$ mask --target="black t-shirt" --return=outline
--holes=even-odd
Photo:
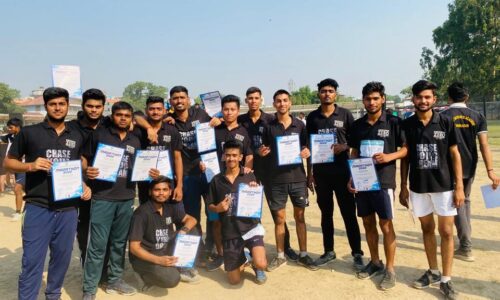
[[[198,151],[196,136],[196,125],[202,123],[210,122],[211,118],[204,110],[198,108],[190,107],[188,110],[188,119],[184,122],[180,121],[174,113],[172,116],[175,120],[175,125],[182,139],[182,151],[183,171],[184,175],[197,175],[202,173],[199,168],[200,158]]]
[[[402,120],[383,111],[382,114],[376,122],[372,126],[368,121],[368,115],[364,116],[353,123],[350,129],[348,142],[349,146],[359,151],[361,142],[374,140],[379,141],[383,141],[383,153],[387,154],[396,152],[398,147],[401,147],[404,143],[405,139],[401,127]],[[378,177],[382,188],[389,189],[395,189],[396,185],[396,160],[388,163],[375,165]]]
[[[185,216],[184,205],[180,202],[167,202],[163,204],[163,216],[154,207],[151,199],[140,206],[134,211],[129,232],[129,241],[140,241],[143,249],[155,255],[160,256],[170,255],[169,251],[170,247],[169,243],[173,240],[175,233],[174,224],[180,224]],[[134,255],[130,253],[130,259],[137,259]]]
[[[334,133],[336,137],[336,144],[347,144],[349,130],[354,120],[352,114],[349,110],[335,105],[335,111],[328,117],[322,114],[321,107],[307,115],[306,121],[307,133],[308,135],[315,134],[321,134]],[[333,163],[329,163],[317,164],[313,166],[313,173],[317,175],[323,175],[335,173],[338,173],[338,168],[341,168],[343,172],[348,172],[348,167],[347,163],[348,155],[348,151],[345,151],[335,156]]]
[[[271,152],[267,155],[270,156],[270,163],[268,169],[271,175],[271,183],[287,183],[306,182],[306,177],[303,163],[299,164],[279,166],[278,159],[277,143],[276,139],[278,136],[299,135],[300,144],[302,149],[307,146],[307,135],[305,126],[303,122],[292,116],[292,123],[286,130],[283,125],[276,119],[272,120],[265,131],[263,138],[263,144],[270,147]]]
[[[90,135],[94,130],[106,125],[107,126],[111,125],[111,121],[110,117],[102,117],[99,121],[98,125],[95,129],[91,127],[84,124],[82,120],[82,118],[74,119],[66,122],[66,125],[73,129],[78,130],[83,136],[86,142]]]
[[[23,127],[20,132],[15,138],[9,151],[9,155],[20,160],[24,155],[26,162],[33,162],[39,157],[46,158],[52,162],[76,160],[81,160],[81,151],[84,144],[84,140],[81,134],[77,131],[65,125],[65,130],[58,136],[55,130],[46,122],[42,122],[34,125]],[[53,202],[53,189],[51,173],[43,171],[26,173],[25,201],[44,208],[56,209],[77,206],[79,199],[75,199]]]
[[[409,172],[410,190],[417,193],[433,193],[453,190],[454,178],[451,158],[449,147],[457,144],[455,129],[449,118],[445,117],[434,111],[432,118],[426,126],[419,120],[416,114],[403,121],[403,127],[404,133],[408,147],[410,168]]]
[[[257,181],[255,177],[252,173],[246,174],[243,173],[243,169],[240,169],[240,172],[233,183],[228,180],[224,173],[220,173],[215,176],[210,183],[206,201],[207,208],[211,204],[217,205],[225,198],[227,194],[231,194],[232,198],[232,201],[228,211],[219,214],[222,225],[222,236],[223,240],[227,240],[241,237],[256,226],[259,222],[259,219],[252,218],[236,217],[238,197],[238,188],[240,183],[248,184],[253,181]]]
[[[119,132],[113,125],[109,126],[104,126],[96,130],[90,135],[83,154],[87,158],[89,165],[92,165],[98,144],[100,143],[125,149],[123,157],[120,165],[116,182],[111,182],[99,180],[90,180],[88,181],[93,193],[93,199],[113,201],[119,201],[133,199],[135,196],[135,182],[130,181],[133,165],[133,160],[136,150],[141,149],[141,143],[135,134],[128,132],[123,140],[120,139]]]
[[[470,178],[474,177],[478,160],[478,156],[476,140],[477,135],[483,133],[487,133],[487,125],[485,117],[478,112],[469,108],[463,103],[454,103],[447,109],[441,112],[441,114],[450,117],[455,127],[458,147],[461,157],[462,164],[463,178]]]
[[[216,143],[216,149],[219,161],[221,166],[223,166],[222,159],[223,152],[223,148],[225,143],[231,140],[235,140],[241,142],[243,146],[243,157],[242,164],[244,165],[245,160],[246,156],[253,154],[251,147],[251,141],[249,136],[245,128],[239,125],[235,128],[229,130],[226,124],[222,123],[214,129],[215,133]]]

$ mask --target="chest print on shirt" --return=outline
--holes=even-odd
[[[170,225],[172,222],[172,221],[171,217],[166,217],[165,219],[166,225]]]
[[[439,140],[443,140],[445,137],[445,132],[443,131],[434,131],[433,134],[433,138]]]
[[[239,134],[236,134],[235,137],[235,139],[241,142],[243,142],[244,138],[244,136]]]
[[[194,127],[196,127],[199,123],[200,125],[200,121],[199,120],[195,120],[191,122],[191,126]]]
[[[439,154],[437,144],[416,144],[417,156],[417,169],[423,169],[421,170],[430,169],[439,169]]]
[[[68,139],[66,139],[66,145],[65,143],[66,147],[68,147],[74,149],[76,146],[76,142],[72,140]]]
[[[126,147],[126,151],[130,154],[134,154],[135,152],[135,148],[131,146],[127,145]]]
[[[334,120],[334,126],[338,128],[342,127],[344,126],[344,122],[339,120]]]
[[[389,136],[390,131],[386,129],[379,129],[377,135],[380,137],[384,138]]]
[[[164,135],[163,137],[163,141],[166,143],[170,143],[171,141],[171,136],[169,135]]]
[[[262,133],[264,132],[264,128],[265,127],[261,126],[259,128],[259,133],[263,134]]]

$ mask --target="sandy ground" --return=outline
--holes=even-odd
[[[397,236],[397,247],[396,262],[397,284],[393,290],[386,292],[379,291],[376,287],[380,277],[365,281],[355,278],[344,226],[336,205],[335,208],[335,249],[338,259],[317,271],[310,271],[293,263],[287,265],[271,273],[267,273],[269,279],[265,285],[259,286],[253,282],[254,275],[251,269],[246,269],[243,283],[237,286],[229,286],[222,270],[209,273],[200,269],[201,283],[194,285],[180,283],[178,287],[169,290],[157,288],[150,289],[146,294],[140,293],[130,297],[110,295],[99,289],[97,299],[154,299],[167,297],[174,299],[330,299],[383,299],[387,298],[408,299],[427,299],[442,298],[438,288],[431,288],[424,290],[417,290],[408,286],[428,268],[423,247],[419,223],[414,224],[405,209],[397,203],[395,207],[395,218],[394,222]],[[472,219],[474,254],[477,262],[471,263],[455,260],[453,268],[453,280],[461,299],[500,299],[500,274],[495,266],[500,260],[500,208],[485,209],[480,193],[479,187],[488,182],[483,164],[480,160],[478,173],[472,194]],[[12,193],[5,193],[0,196],[0,224],[2,231],[0,238],[0,299],[17,299],[17,281],[22,253],[20,229],[21,222],[11,222],[10,216],[14,211],[14,198]],[[308,251],[314,259],[323,253],[320,223],[320,212],[312,195],[310,207],[306,209],[306,218],[308,233]],[[79,251],[75,241],[72,261],[65,280],[62,299],[81,299],[82,274],[79,262]],[[267,231],[265,239],[267,254],[269,261],[275,254],[273,224],[267,205],[264,209],[263,223]],[[291,207],[289,205],[287,213],[292,235],[292,247],[298,249]],[[135,284],[131,268],[127,261],[124,279]],[[495,169],[500,171],[500,147],[496,147],[493,152],[496,159]],[[45,272],[39,298],[43,299],[46,276]],[[364,236],[362,244],[365,255],[369,255]],[[384,260],[383,247],[379,246],[381,256]],[[360,219],[359,221],[363,236],[364,230]]]

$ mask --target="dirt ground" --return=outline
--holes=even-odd
[[[406,210],[396,202],[394,225],[396,230],[397,240],[396,266],[397,284],[393,290],[386,292],[379,291],[376,286],[381,277],[365,281],[357,279],[352,268],[352,261],[343,223],[336,205],[334,220],[336,228],[335,233],[335,249],[338,259],[317,271],[310,271],[293,263],[287,265],[271,273],[267,273],[268,279],[265,285],[259,286],[253,282],[254,275],[251,269],[247,268],[243,283],[237,286],[229,286],[222,270],[208,273],[200,268],[201,282],[195,285],[181,283],[175,288],[169,290],[157,288],[129,297],[108,294],[99,289],[97,299],[154,299],[168,297],[174,299],[350,299],[427,299],[443,298],[437,287],[424,290],[417,290],[408,286],[428,268],[423,247],[421,234],[418,220],[414,223]],[[453,267],[453,280],[461,299],[500,299],[500,275],[494,265],[500,261],[500,208],[485,209],[479,187],[488,183],[484,165],[481,160],[472,193],[472,210],[473,244],[476,261],[472,263],[455,260]],[[17,279],[20,272],[20,263],[22,254],[20,229],[22,222],[11,222],[11,215],[14,211],[14,198],[11,191],[0,196],[0,226],[2,230],[0,238],[0,299],[17,299]],[[311,205],[306,210],[306,218],[308,233],[308,251],[314,259],[322,254],[322,238],[320,224],[320,213],[315,197],[310,196]],[[62,299],[81,299],[81,288],[82,274],[79,262],[79,251],[75,241],[72,261],[66,276]],[[265,237],[267,256],[270,261],[275,254],[273,224],[267,206],[264,206],[263,223],[267,232]],[[292,236],[292,247],[298,248],[291,208],[290,204],[287,213]],[[492,148],[496,171],[500,169],[500,147]],[[125,277],[128,282],[135,283],[131,268],[127,261]],[[362,247],[365,252],[365,260],[370,255],[363,235]],[[39,298],[43,299],[46,276],[45,272]],[[383,249],[381,245],[379,249],[383,260]],[[361,220],[358,221],[364,236]]]

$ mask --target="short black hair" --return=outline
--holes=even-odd
[[[236,103],[238,108],[240,108],[240,101],[239,97],[238,97],[234,95],[227,95],[223,97],[221,101],[221,107],[223,107],[225,103]]]
[[[161,183],[167,183],[168,186],[171,191],[172,187],[172,180],[169,178],[165,176],[159,176],[157,179],[153,180],[149,183],[149,190],[152,191],[155,186]]]
[[[248,88],[246,92],[246,96],[248,96],[250,94],[255,93],[259,93],[259,95],[262,95],[262,91],[257,87],[252,87]]]
[[[425,90],[431,90],[434,96],[436,93],[437,85],[432,82],[425,80],[418,80],[412,87],[412,92],[414,96],[416,96]]]
[[[385,96],[385,89],[384,85],[380,82],[373,81],[368,83],[363,87],[362,92],[362,94],[363,98],[368,95],[372,93],[377,92],[383,97]]]
[[[132,113],[134,112],[133,107],[128,103],[124,101],[119,101],[115,103],[114,103],[111,109],[113,115],[118,110],[128,110]]]
[[[156,103],[160,103],[164,105],[165,102],[163,97],[155,96],[149,96],[146,100],[146,107],[150,104]]]
[[[133,116],[138,116],[145,117],[145,113],[144,112],[140,110],[137,110],[133,112]]]
[[[243,145],[240,141],[236,140],[230,140],[226,142],[225,142],[223,147],[225,153],[226,149],[239,149],[240,153],[243,153]]]
[[[98,89],[92,88],[87,90],[82,94],[82,108],[83,108],[86,102],[91,99],[94,100],[101,100],[103,105],[105,105],[106,97],[102,91]]]
[[[11,126],[20,127],[20,129],[23,125],[23,124],[22,120],[16,117],[9,119],[7,123],[7,126]]]
[[[280,89],[276,91],[273,96],[273,102],[277,96],[283,94],[285,94],[289,96],[290,98],[291,94],[286,90],[284,89]]]
[[[339,86],[336,80],[329,78],[327,78],[321,81],[317,84],[318,89],[318,93],[323,87],[327,86],[333,86],[336,92]]]
[[[63,88],[57,87],[50,87],[46,89],[45,89],[43,93],[43,96],[44,104],[47,104],[50,100],[62,97],[64,97],[69,104],[69,94],[67,90]]]
[[[449,98],[454,102],[465,102],[469,97],[469,92],[462,82],[453,82],[448,88],[447,90]]]
[[[186,87],[182,86],[175,86],[171,88],[169,92],[170,97],[175,93],[183,92],[187,94],[188,96],[188,89]]]

